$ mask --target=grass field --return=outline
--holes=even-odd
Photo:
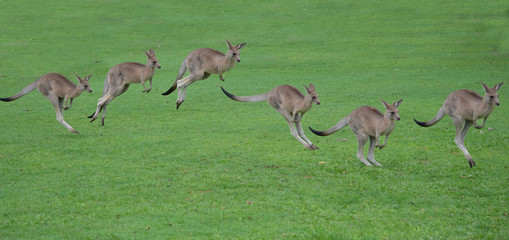
[[[75,81],[73,75],[91,75],[92,93],[83,93],[64,114],[66,121],[82,134],[71,134],[56,121],[53,108],[43,96],[35,91],[11,103],[0,102],[0,239],[506,239],[509,235],[509,127],[509,85],[499,91],[501,105],[490,115],[485,130],[470,129],[465,143],[478,166],[472,169],[453,141],[455,128],[448,116],[432,128],[420,128],[412,119],[427,120],[434,116],[449,93],[464,87],[483,94],[480,79],[491,86],[509,79],[509,4],[503,0],[407,1],[149,1],[52,1],[0,0],[0,97],[11,96],[45,73],[58,72]],[[371,105],[383,110],[380,98],[392,103],[402,97],[403,102],[399,108],[401,117],[385,149],[375,151],[375,157],[384,167],[368,168],[356,158],[357,141],[348,128],[325,138],[314,135],[306,128],[327,129],[360,105]],[[304,91],[303,84],[315,84],[322,104],[311,109],[301,120],[307,135],[320,149],[310,152],[292,137],[284,119],[265,102],[243,103],[230,100],[219,89],[220,84],[232,94],[248,96],[266,92],[278,85],[291,84]],[[175,110],[176,93],[161,96],[171,85],[185,56],[194,49],[204,47],[227,51],[225,37],[235,44],[248,43],[241,51],[242,61],[226,74],[224,83],[215,75],[188,87],[186,103]],[[145,94],[141,85],[134,85],[109,105],[104,127],[98,121],[90,123],[86,117],[94,111],[108,69],[121,62],[147,62],[143,51],[154,47],[162,68],[155,71],[153,91]]]

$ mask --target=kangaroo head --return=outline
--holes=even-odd
[[[158,60],[155,55],[155,53],[153,49],[150,49],[149,52],[145,52],[148,58],[147,66],[154,68],[156,67],[160,69],[161,67]]]
[[[503,82],[497,84],[492,88],[489,87],[481,81],[481,83],[485,91],[484,100],[488,102],[489,104],[493,104],[497,106],[501,105],[500,104],[499,99],[499,95],[497,92],[503,84]]]
[[[91,93],[92,91],[92,89],[90,87],[89,80],[91,76],[91,74],[85,78],[83,79],[81,78],[77,75],[75,75],[76,77],[79,82],[78,87],[80,91],[85,91]]]
[[[237,62],[239,62],[241,61],[240,56],[240,52],[238,51],[246,45],[246,43],[239,44],[235,46],[234,46],[227,40],[226,40],[229,49],[228,50],[226,56],[231,59]]]
[[[395,102],[391,105],[384,101],[385,100],[380,99],[382,103],[383,103],[386,110],[385,113],[385,117],[389,119],[390,120],[394,121],[394,120],[398,121],[400,120],[399,111],[397,108],[401,103],[402,101],[402,99],[399,100]]]
[[[308,87],[304,85],[305,90],[306,88],[307,94],[305,97],[309,102],[313,102],[317,104],[318,105],[320,105],[320,102],[318,98],[318,94],[317,93],[314,85],[313,84],[309,84],[309,87]]]

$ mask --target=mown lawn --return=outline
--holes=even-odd
[[[506,1],[258,1],[158,1],[146,2],[114,1],[0,1],[0,97],[11,96],[45,73],[58,72],[75,81],[73,75],[91,75],[92,93],[83,93],[64,114],[66,121],[82,134],[71,134],[56,121],[53,106],[37,91],[9,103],[0,102],[0,138],[0,238],[5,239],[505,239],[509,234],[509,178],[508,145],[509,91],[505,84],[499,92],[501,105],[490,115],[485,130],[470,129],[465,143],[478,166],[472,169],[453,141],[455,128],[448,116],[432,128],[420,128],[412,119],[429,120],[434,116],[449,93],[464,87],[482,93],[481,80],[491,86],[509,79],[509,6]],[[356,158],[357,140],[348,128],[325,138],[314,135],[306,128],[327,129],[360,105],[371,105],[383,110],[380,98],[392,103],[402,97],[403,102],[399,108],[401,117],[385,149],[375,151],[376,158],[384,167],[366,167]],[[320,149],[310,152],[292,137],[284,119],[265,102],[243,103],[230,100],[220,91],[220,85],[235,95],[246,96],[263,93],[279,85],[290,84],[302,90],[309,83],[315,84],[322,104],[311,109],[301,120],[307,135]],[[225,75],[225,83],[215,75],[188,87],[186,102],[175,110],[176,93],[161,96],[171,85],[185,56],[194,49],[204,47],[227,51],[226,38],[234,44],[248,43],[241,51],[241,62]],[[153,91],[142,94],[142,85],[134,85],[110,104],[104,126],[85,118],[95,110],[108,69],[121,62],[147,62],[143,51],[154,48],[162,68],[155,71]]]

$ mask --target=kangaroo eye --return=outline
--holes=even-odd
[[[490,96],[490,99],[493,99],[494,97],[495,96]]]
[[[234,53],[231,55],[235,56],[238,54]]]

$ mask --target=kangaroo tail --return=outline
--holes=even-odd
[[[163,93],[161,94],[164,95],[168,95],[172,93],[177,87],[177,81],[181,79],[185,73],[187,69],[187,64],[186,66],[187,59],[186,57],[186,60],[182,61],[184,62],[182,63],[175,81],[171,87],[170,88],[170,89]]]
[[[444,107],[442,106],[434,118],[428,121],[424,122],[417,121],[415,118],[414,121],[420,126],[425,127],[429,127],[434,125],[438,122],[444,117],[446,113]]]
[[[348,116],[347,116],[334,125],[333,127],[327,130],[323,131],[319,131],[315,130],[310,127],[308,128],[315,134],[321,136],[326,136],[336,132],[337,131],[348,125]]]
[[[39,81],[34,81],[34,82],[30,84],[23,89],[19,92],[12,96],[7,98],[0,98],[1,102],[2,101],[8,102],[13,101],[27,94],[37,88],[37,82]]]
[[[236,101],[247,102],[256,102],[266,100],[268,99],[267,95],[269,94],[267,93],[251,96],[236,96],[228,92],[222,87],[221,88],[223,92],[223,93],[231,99]]]

